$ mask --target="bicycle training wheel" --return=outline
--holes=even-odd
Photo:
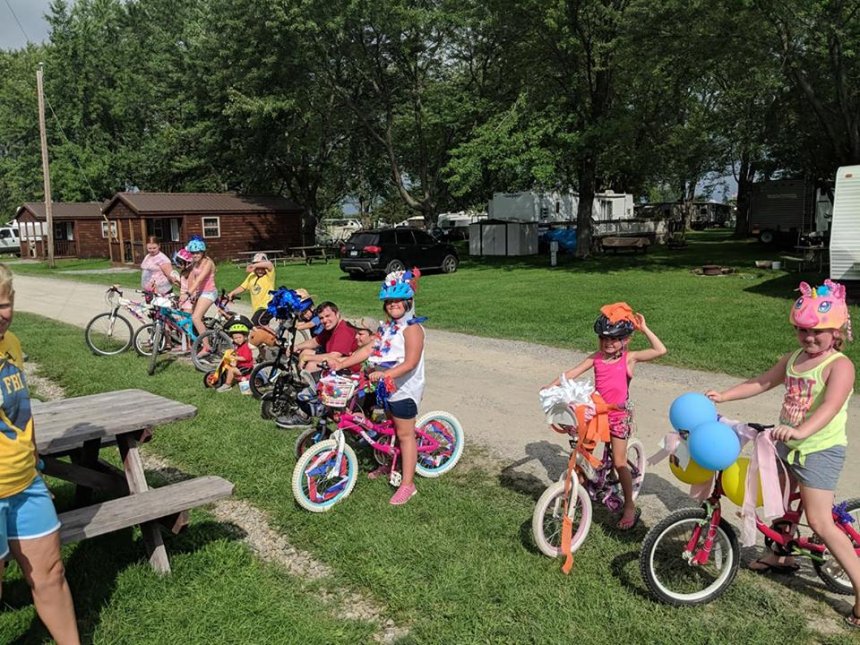
[[[151,356],[154,342],[155,323],[150,323],[139,328],[135,333],[133,339],[133,344],[136,352],[141,356],[147,357]],[[162,334],[159,344],[158,352],[163,352],[166,348],[166,340]]]
[[[838,562],[831,554],[827,553],[823,561],[812,559],[813,565],[817,574],[829,589],[837,593],[847,595],[853,594],[853,589],[850,580]],[[846,512],[855,520],[851,525],[855,531],[860,524],[860,499],[854,498],[844,502]],[[812,539],[820,543],[820,539],[816,534]],[[855,541],[853,545],[855,549],[860,547]]]
[[[342,454],[338,450],[338,442],[334,440],[326,440],[311,446],[295,464],[292,479],[292,489],[295,500],[301,507],[313,512],[324,512],[330,510],[334,505],[347,497],[354,487],[358,476],[358,464],[356,456],[352,448],[345,444]]]
[[[452,415],[443,411],[434,411],[424,415],[416,422],[417,434],[417,458],[416,471],[420,476],[430,478],[438,477],[452,469],[457,463],[462,455],[464,444],[464,432],[458,420]],[[432,440],[438,442],[438,446],[431,449]]]
[[[163,336],[164,326],[162,322],[157,322],[154,326],[154,330],[152,336],[152,348],[162,348],[164,345],[164,341]],[[159,351],[152,351],[149,358],[148,373],[150,375],[154,375],[156,368],[158,359]]]
[[[210,370],[219,363],[225,351],[233,347],[232,338],[222,330],[210,330],[197,337],[192,344],[191,353],[192,362],[197,370],[202,372],[206,372]],[[198,356],[204,345],[204,342],[208,343],[210,350],[210,354],[202,357]]]
[[[703,604],[713,601],[725,591],[736,576],[740,561],[740,550],[737,538],[731,527],[722,517],[715,533],[711,550],[704,564],[693,564],[690,560],[703,550],[709,527],[709,517],[703,508],[686,508],[675,512],[650,529],[645,538],[640,555],[640,570],[648,590],[655,599],[674,606]],[[687,550],[695,532],[699,534],[691,553]]]
[[[645,476],[646,464],[646,459],[644,445],[637,439],[628,440],[627,453],[627,463],[632,476],[633,492],[633,500],[637,498],[641,490]]]
[[[550,557],[557,557],[563,555],[561,546],[564,515],[564,495],[565,481],[560,481],[549,486],[540,497],[533,512],[532,531],[536,546],[544,554]],[[592,507],[591,500],[585,488],[574,481],[572,485],[573,503],[569,505],[568,514],[572,520],[571,554],[578,550],[588,535],[592,521]]]
[[[127,319],[115,312],[107,312],[96,316],[90,320],[85,329],[85,341],[90,350],[95,354],[104,356],[117,355],[127,350],[132,345],[133,333],[132,325]]]

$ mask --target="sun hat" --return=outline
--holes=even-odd
[[[267,256],[265,253],[259,252],[261,253],[257,253],[253,256],[252,263],[262,262],[266,262],[269,261]]]
[[[350,320],[349,323],[355,330],[365,330],[374,333],[377,331],[380,325],[380,321],[370,316],[366,316]]]

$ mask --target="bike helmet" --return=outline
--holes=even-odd
[[[790,313],[790,321],[792,325],[806,329],[840,329],[851,323],[845,298],[846,292],[844,285],[826,279],[823,285],[814,288],[805,282],[801,282],[799,288],[801,295],[795,302]]]
[[[206,245],[202,238],[198,236],[194,236],[190,240],[185,247],[187,251],[191,253],[204,252],[206,251]]]
[[[601,314],[594,323],[594,331],[598,336],[608,338],[622,339],[632,335],[636,328],[635,320],[632,308],[626,303],[621,302],[603,306],[601,309]]]
[[[193,262],[193,258],[190,252],[184,248],[182,248],[174,253],[172,258],[173,264],[179,267],[189,263]]]
[[[417,281],[420,276],[420,271],[416,268],[410,271],[395,271],[388,274],[382,284],[379,294],[379,300],[408,300],[414,298],[415,293],[417,286]]]
[[[246,334],[246,335],[250,333],[250,327],[240,320],[232,320],[226,325],[225,330],[228,334],[241,333]]]

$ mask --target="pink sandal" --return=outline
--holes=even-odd
[[[396,506],[405,504],[418,492],[414,484],[408,485],[401,485],[390,499],[390,504]]]

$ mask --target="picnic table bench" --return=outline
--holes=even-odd
[[[322,246],[315,245],[311,246],[302,246],[292,247],[288,249],[288,257],[284,258],[285,263],[290,260],[303,262],[310,265],[314,259],[319,259],[327,263],[331,254],[329,248]]]
[[[601,238],[601,247],[604,252],[610,250],[617,253],[618,250],[629,250],[646,252],[650,244],[650,240],[646,237],[632,237],[609,236]]]
[[[270,249],[266,250],[260,250],[237,252],[237,257],[232,261],[239,266],[244,266],[250,263],[255,255],[259,253],[263,253],[267,256],[268,260],[274,264],[286,257],[286,253],[284,249]]]
[[[59,514],[62,524],[60,535],[62,543],[77,541],[140,524],[150,564],[159,573],[170,573],[170,567],[161,532],[162,526],[177,534],[188,522],[187,510],[233,495],[233,483],[216,476],[200,477],[152,489],[148,486],[138,446],[151,438],[153,426],[196,416],[196,407],[136,389],[130,389],[47,402],[32,401],[37,447],[44,464],[44,473],[76,484],[75,509]],[[99,457],[102,449],[118,447],[123,465],[121,470]],[[111,494],[113,499],[93,504],[89,503],[94,489]]]

